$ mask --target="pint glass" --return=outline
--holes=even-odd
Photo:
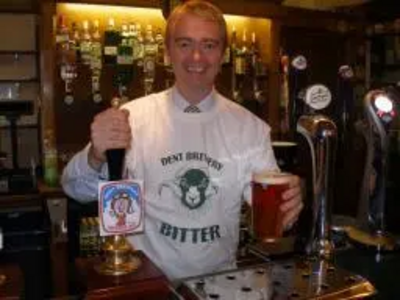
[[[289,186],[292,175],[290,173],[270,172],[264,173],[254,174],[252,180],[252,229],[256,239],[260,241],[282,237],[283,230],[282,225],[282,218],[283,216],[279,208],[282,202],[282,194]]]

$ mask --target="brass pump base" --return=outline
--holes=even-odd
[[[355,227],[351,227],[346,230],[349,239],[355,242],[368,248],[374,248],[380,251],[388,252],[399,250],[396,238],[388,234],[372,234],[368,232],[362,230]]]
[[[124,236],[120,235],[113,236],[107,237],[103,245],[104,260],[99,264],[94,266],[95,270],[101,274],[105,275],[118,276],[128,274],[138,269],[141,264],[140,259],[134,256],[132,252],[132,248]]]

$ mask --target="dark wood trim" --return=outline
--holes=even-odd
[[[0,6],[0,14],[37,14],[38,12],[36,7],[33,6],[29,8],[22,7],[24,8],[10,8],[2,9]]]
[[[271,38],[270,42],[271,48],[270,69],[268,86],[269,93],[268,112],[268,116],[267,123],[271,126],[272,134],[273,139],[279,132],[279,107],[280,89],[281,85],[280,64],[280,46],[281,42],[280,40],[282,24],[281,22],[276,20],[271,25]]]
[[[19,83],[17,82],[24,83],[30,83],[39,82],[39,79],[36,77],[32,78],[28,78],[14,79],[0,79],[0,83]]]
[[[21,210],[29,210],[30,207],[33,210],[42,210],[42,196],[38,193],[29,193],[27,194],[17,194],[19,195],[11,194],[0,194],[0,211],[4,212],[11,211],[15,212]]]
[[[55,87],[55,74],[56,70],[55,63],[55,56],[54,51],[55,47],[54,40],[54,25],[53,18],[56,13],[56,3],[50,0],[43,0],[40,7],[39,34],[40,69],[41,79],[40,100],[41,132],[44,132],[48,129],[52,129],[56,132],[54,128],[55,121],[54,120],[55,116],[54,111],[54,103],[56,96],[54,91]]]
[[[39,128],[39,126],[37,125],[32,125],[34,124],[28,125],[22,125],[18,124],[17,130],[38,130]],[[11,128],[9,125],[0,125],[0,130],[7,130]]]
[[[243,5],[243,0],[210,0],[214,3],[226,14],[243,15],[251,17],[255,17],[273,19],[278,19],[289,25],[316,28],[336,28],[337,20],[345,20],[349,22],[361,22],[365,20],[364,15],[357,13],[343,13],[324,11],[315,11],[306,9],[283,6],[272,2],[264,1],[247,1],[245,8]],[[70,0],[68,1],[55,1],[58,3],[77,3],[109,5],[127,6],[131,6],[149,8],[161,8],[162,0],[116,0],[112,1],[108,0]]]
[[[34,50],[25,51],[15,50],[0,50],[0,55],[34,55],[38,54],[38,51]]]
[[[152,8],[161,8],[161,0],[112,0],[114,1],[108,0],[77,0],[61,1],[57,0],[55,2],[60,3],[64,3],[97,4],[102,5],[123,6],[131,6],[135,7]]]

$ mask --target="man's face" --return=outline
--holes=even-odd
[[[203,95],[211,91],[215,78],[218,74],[223,57],[223,48],[221,36],[219,28],[215,22],[209,21],[194,15],[188,14],[182,14],[179,18],[172,29],[169,42],[167,49],[173,67],[177,85],[185,94],[192,95]]]

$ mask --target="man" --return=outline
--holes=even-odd
[[[195,0],[186,2],[173,11],[167,23],[166,36],[166,48],[172,64],[176,80],[172,89],[127,103],[121,110],[111,108],[96,116],[91,127],[91,143],[71,160],[64,171],[62,183],[67,194],[80,201],[97,200],[97,185],[100,178],[105,177],[106,166],[105,151],[111,148],[126,148],[126,172],[129,178],[143,179],[146,217],[144,234],[129,237],[135,248],[141,249],[172,279],[176,279],[234,267],[239,233],[239,216],[243,192],[251,177],[252,172],[277,169],[276,163],[271,146],[269,126],[239,105],[225,98],[214,90],[214,81],[220,69],[227,41],[226,23],[220,11],[208,2]],[[303,206],[298,176],[293,178],[290,187],[284,194],[285,200],[280,209],[284,212],[283,226],[287,228],[295,222]]]

